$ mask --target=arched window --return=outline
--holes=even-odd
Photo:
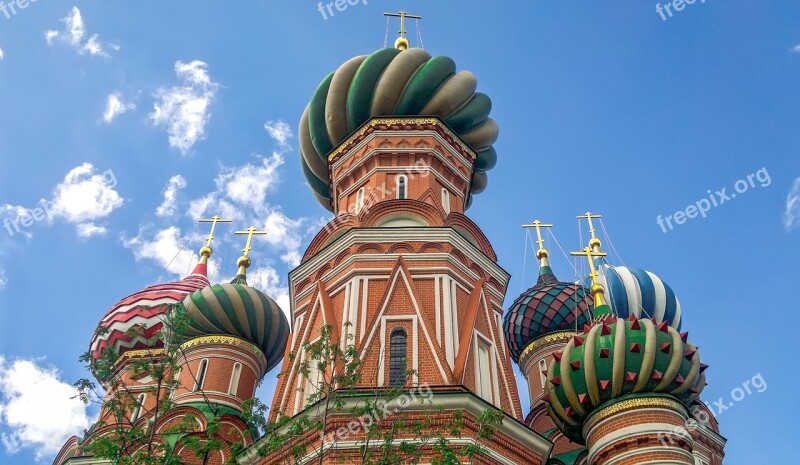
[[[241,363],[236,362],[234,365],[229,387],[228,394],[235,396],[237,395],[237,392],[241,373],[242,367]]]
[[[141,415],[146,397],[146,393],[141,393],[137,398],[136,402],[136,406],[135,406],[131,416],[131,423],[135,423],[141,416]]]
[[[390,336],[390,350],[389,381],[391,387],[401,387],[406,384],[407,370],[407,332],[403,329],[394,329]]]
[[[208,361],[207,359],[203,359],[200,363],[196,378],[195,387],[194,385],[193,391],[196,392],[202,390],[204,381],[206,374],[207,369]]]
[[[407,176],[403,175],[398,175],[396,179],[396,184],[397,199],[407,199],[407,188],[408,190],[407,181]]]
[[[547,367],[547,363],[545,359],[543,359],[539,361],[539,365],[540,377],[542,388],[544,388],[546,383],[547,378],[546,373]]]
[[[450,196],[449,192],[446,188],[442,188],[442,204],[443,208],[446,213],[450,213]]]
[[[362,187],[357,191],[356,198],[356,207],[355,212],[356,214],[360,213],[360,212],[364,206],[364,195],[365,189],[366,188]]]

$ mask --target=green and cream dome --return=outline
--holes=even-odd
[[[239,275],[230,283],[209,285],[190,294],[182,302],[187,320],[186,336],[191,338],[214,335],[224,335],[237,337],[251,342],[262,351],[267,360],[267,371],[271,370],[282,360],[286,347],[290,331],[288,322],[283,312],[274,300],[260,291],[247,285],[243,275]]]
[[[548,368],[544,399],[551,417],[563,432],[574,441],[582,443],[582,423],[598,408],[630,396],[656,394],[670,395],[688,406],[697,400],[706,383],[704,371],[708,367],[701,363],[697,348],[687,341],[687,333],[680,333],[666,322],[656,323],[650,319],[639,319],[634,316],[624,319],[611,315],[607,305],[594,310],[600,316],[579,335],[573,337],[555,357]]]
[[[488,182],[487,171],[496,165],[497,155],[493,146],[499,135],[499,126],[489,115],[493,104],[487,95],[477,92],[477,78],[469,71],[456,72],[456,62],[445,56],[433,57],[423,49],[415,48],[403,50],[385,48],[370,54],[350,59],[323,80],[315,92],[301,119],[299,133],[302,169],[318,201],[327,209],[331,210],[328,156],[332,150],[372,117],[399,116],[405,117],[422,116],[438,116],[477,153],[477,157],[472,186],[472,194],[483,192]]]

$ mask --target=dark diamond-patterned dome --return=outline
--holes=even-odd
[[[538,282],[518,297],[509,309],[504,318],[504,326],[507,343],[514,361],[518,362],[520,354],[529,343],[543,335],[554,332],[568,330],[578,330],[591,320],[591,312],[592,299],[587,289],[578,283],[560,282],[554,275],[549,266],[541,266]]]

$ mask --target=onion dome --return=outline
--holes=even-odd
[[[586,256],[591,270],[591,292],[596,305],[592,324],[584,327],[582,333],[573,337],[555,357],[548,366],[544,400],[550,416],[565,435],[574,441],[583,444],[582,424],[596,410],[626,397],[658,394],[671,396],[688,406],[698,399],[706,384],[704,371],[708,367],[701,363],[697,348],[688,341],[688,333],[680,333],[666,321],[659,322],[655,319],[641,319],[632,313],[627,319],[615,315],[605,298],[605,291],[595,259],[606,255],[600,251],[599,240],[593,237],[590,247],[572,254]]]
[[[701,363],[696,347],[687,341],[687,333],[682,334],[665,322],[657,324],[650,319],[639,319],[632,315],[627,319],[611,316],[606,305],[604,311],[600,306],[594,311],[601,316],[580,334],[572,338],[560,353],[556,355],[548,368],[544,399],[551,418],[571,440],[583,444],[581,425],[593,411],[618,399],[631,395],[660,394],[670,395],[688,406],[697,399],[705,386],[705,365]]]
[[[188,321],[184,332],[188,338],[216,335],[234,336],[249,341],[259,348],[267,359],[267,371],[271,370],[282,360],[287,345],[290,330],[286,316],[274,300],[260,291],[246,284],[246,268],[250,266],[250,260],[247,256],[250,246],[250,235],[245,251],[245,255],[238,260],[239,272],[231,283],[210,285],[198,290],[187,296],[182,303]]]
[[[569,330],[577,331],[592,319],[590,311],[592,299],[585,287],[577,283],[559,282],[552,272],[550,266],[542,266],[537,283],[518,297],[509,309],[504,318],[504,328],[507,342],[513,361],[518,362],[520,354],[529,343],[542,336],[553,332]]]
[[[680,332],[681,326],[681,304],[670,286],[653,273],[639,269],[622,266],[612,266],[602,259],[596,261],[598,266],[599,282],[605,289],[605,295],[614,314],[623,318],[633,315],[638,318],[654,318],[658,324],[664,321]],[[583,286],[590,287],[590,278],[584,278]]]
[[[111,308],[100,322],[90,344],[90,352],[93,360],[98,361],[106,348],[113,348],[119,355],[131,350],[142,350],[163,348],[163,344],[160,335],[170,305],[179,302],[188,294],[209,285],[206,263],[200,262],[190,275],[180,281],[150,286],[123,299]]]
[[[324,79],[315,92],[300,121],[299,135],[302,169],[318,201],[331,211],[328,158],[330,152],[372,117],[391,116],[435,116],[440,118],[478,154],[472,185],[472,193],[481,193],[488,183],[487,171],[495,166],[497,159],[496,151],[492,146],[498,138],[499,126],[489,115],[493,104],[488,96],[477,92],[477,77],[469,71],[456,72],[456,64],[452,59],[444,56],[433,57],[424,50],[417,48],[402,50],[387,47],[370,55],[358,56],[347,61]]]

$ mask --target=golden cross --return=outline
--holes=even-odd
[[[235,231],[235,235],[247,235],[247,239],[245,247],[243,250],[243,258],[248,258],[249,253],[252,249],[251,245],[252,243],[252,239],[254,235],[265,235],[269,233],[266,231],[261,231],[257,230],[254,226],[250,226],[247,230],[241,231]]]
[[[400,17],[400,28],[399,32],[400,36],[395,43],[395,47],[400,50],[404,50],[408,48],[409,43],[405,36],[407,32],[405,25],[405,20],[406,18],[419,20],[423,18],[421,16],[413,15],[408,14],[406,11],[401,10],[400,12],[396,13],[387,12],[383,14],[387,17]]]
[[[220,215],[215,215],[209,219],[201,219],[197,221],[200,223],[211,223],[211,229],[205,246],[201,249],[200,253],[201,257],[201,263],[205,264],[213,252],[211,245],[215,237],[214,236],[215,230],[218,223],[229,223],[233,221],[229,219],[223,219],[218,216]]]
[[[535,228],[537,235],[537,243],[540,249],[543,249],[543,245],[544,241],[541,234],[541,228],[552,228],[554,224],[546,224],[542,223],[537,219],[531,224],[525,224],[521,226],[524,228]]]
[[[537,236],[537,243],[540,249],[536,252],[536,256],[541,262],[541,266],[548,266],[547,258],[549,254],[547,250],[544,247],[544,241],[541,232],[541,228],[551,228],[554,226],[551,224],[545,224],[541,222],[537,219],[531,224],[525,224],[521,226],[524,228],[535,228]]]
[[[571,252],[571,256],[586,256],[588,260],[590,269],[591,270],[590,277],[592,280],[593,285],[590,291],[595,300],[595,307],[603,305],[606,305],[604,294],[605,289],[599,282],[598,278],[599,274],[596,267],[593,259],[596,257],[604,257],[608,254],[604,252],[594,251],[589,247],[587,247],[581,252]]]
[[[596,235],[596,231],[592,220],[595,219],[601,219],[603,215],[595,215],[587,211],[585,215],[581,215],[576,217],[578,219],[587,219],[588,221],[591,238],[589,245],[594,252],[599,252],[601,243],[599,239]]]

